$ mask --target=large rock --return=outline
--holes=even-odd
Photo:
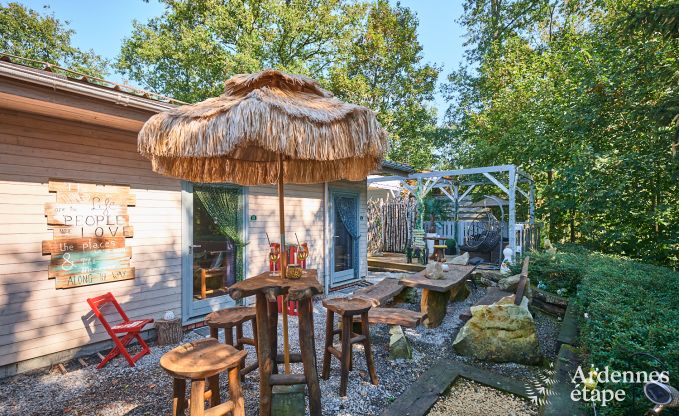
[[[521,275],[519,274],[514,275],[503,278],[498,281],[498,286],[501,290],[509,292],[516,292],[520,279]]]
[[[475,270],[472,274],[472,278],[475,283],[485,286],[489,287],[493,286],[497,286],[497,281],[498,283],[504,276],[497,270]]]
[[[392,325],[389,331],[390,335],[389,350],[389,359],[412,359],[412,348],[409,343],[400,325]]]
[[[521,305],[514,305],[511,295],[495,304],[475,306],[471,308],[472,317],[459,331],[453,346],[458,354],[474,357],[481,360],[497,362],[513,362],[525,364],[538,364],[541,359],[534,320],[528,309],[528,301],[525,297]]]
[[[470,253],[466,252],[464,254],[454,257],[447,262],[448,264],[457,265],[467,265],[469,260],[469,254]]]

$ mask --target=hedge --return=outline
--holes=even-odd
[[[679,272],[666,268],[638,262],[629,259],[591,252],[575,247],[567,247],[555,254],[531,253],[531,266],[528,271],[532,282],[542,281],[551,291],[560,288],[565,288],[575,302],[581,321],[580,347],[587,363],[602,369],[607,365],[610,370],[629,371],[641,371],[664,370],[670,372],[670,384],[679,388]],[[608,415],[643,414],[642,409],[648,409],[650,405],[641,392],[641,385],[618,384],[599,387],[625,390],[628,400],[599,409],[599,414]],[[651,353],[664,364],[635,353]],[[636,409],[632,408],[632,396],[636,396]],[[662,414],[673,415],[679,413],[674,410]]]

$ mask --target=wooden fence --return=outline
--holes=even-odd
[[[372,200],[368,201],[368,251],[370,255],[377,252],[405,252],[407,246],[412,238],[412,232],[415,224],[416,212],[416,202],[411,198],[394,201]]]

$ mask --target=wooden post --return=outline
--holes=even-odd
[[[205,411],[204,404],[205,380],[201,379],[202,380],[192,380],[191,383],[190,411],[190,415],[203,416]]]
[[[423,322],[426,328],[434,328],[439,326],[443,320],[446,314],[446,309],[450,295],[450,292],[438,292],[424,288],[422,291],[421,300],[421,306],[420,311],[428,315]]]
[[[221,397],[219,383],[219,376],[218,374],[208,378],[208,383],[211,394],[210,399],[210,407],[218,406],[221,402]]]
[[[341,353],[340,396],[343,397],[347,396],[347,389],[349,369],[351,363],[352,347],[351,340],[352,316],[342,316],[342,328]]]
[[[284,202],[284,167],[283,154],[278,154],[278,187],[279,209],[279,221],[281,252],[281,271],[280,269],[281,278],[285,279],[287,270],[287,251],[285,241],[285,225]],[[283,317],[283,330],[284,352],[284,367],[286,375],[291,373],[290,364],[288,326],[287,303],[284,296],[282,309]]]
[[[269,303],[263,293],[259,292],[256,295],[257,342],[258,346],[257,351],[258,356],[260,377],[259,383],[260,385],[260,410],[259,414],[262,416],[270,416],[271,408],[271,396],[272,392],[270,382],[270,377],[274,363],[272,360],[270,336],[270,325],[268,313]]]
[[[244,399],[242,393],[239,376],[239,370],[240,366],[236,366],[228,370],[229,388],[230,400],[232,401],[234,406],[232,414],[234,416],[245,416],[244,403]]]
[[[378,380],[377,375],[375,367],[374,359],[371,348],[371,342],[370,338],[369,327],[368,312],[364,312],[366,313],[361,314],[361,318],[362,334],[365,338],[363,342],[366,359],[366,363],[368,368],[371,381],[372,385],[378,385]]]
[[[299,337],[301,356],[303,364],[305,376],[309,394],[309,407],[311,416],[321,416],[322,411],[321,404],[321,392],[318,377],[318,372],[316,364],[316,353],[314,343],[314,329],[309,312],[312,311],[310,304],[312,302],[311,298],[303,298],[299,303],[299,309],[300,313],[298,317],[299,325]]]
[[[186,407],[185,391],[186,387],[186,382],[184,379],[174,378],[173,381],[173,408],[172,415],[175,416],[184,415],[184,411]]]

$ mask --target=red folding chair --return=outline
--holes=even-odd
[[[120,354],[124,356],[130,366],[134,367],[136,361],[146,354],[150,353],[150,348],[142,338],[140,334],[141,330],[148,324],[153,322],[153,319],[130,320],[125,313],[111,292],[94,298],[88,298],[87,301],[91,308],[94,314],[102,324],[114,343],[114,347],[97,367],[99,369],[103,367],[112,359]],[[123,320],[121,323],[111,326],[100,309],[108,303],[113,305]],[[134,339],[142,346],[142,350],[132,358],[125,347]],[[119,338],[118,334],[125,334]]]

